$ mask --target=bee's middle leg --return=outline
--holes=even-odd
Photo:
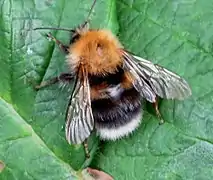
[[[73,78],[74,76],[72,74],[68,73],[63,73],[58,76],[53,78],[46,81],[41,82],[41,84],[36,86],[35,87],[36,90],[38,90],[44,87],[46,87],[50,85],[54,84],[60,81],[66,82],[70,82]]]

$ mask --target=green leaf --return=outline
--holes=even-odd
[[[75,172],[71,169],[81,169],[88,165],[93,157],[98,144],[98,139],[93,136],[89,143],[90,150],[92,155],[90,160],[85,161],[84,151],[82,146],[70,146],[65,139],[64,125],[65,121],[65,114],[72,85],[64,87],[60,85],[54,85],[38,92],[34,91],[34,86],[44,80],[58,75],[62,72],[68,72],[65,61],[65,56],[53,42],[49,42],[44,35],[50,30],[38,31],[34,31],[33,28],[45,26],[46,27],[61,27],[74,28],[78,25],[84,22],[93,1],[84,0],[80,1],[60,0],[62,1],[18,0],[0,0],[0,65],[1,69],[0,74],[0,144],[0,179],[74,179]],[[116,33],[118,28],[114,1],[98,1],[91,15],[91,26],[98,28],[108,27]],[[70,34],[62,31],[52,31],[53,35],[68,45],[70,38]],[[77,176],[82,176],[80,172]]]
[[[5,102],[4,100],[0,99],[0,153],[1,151],[0,158],[0,180],[27,179],[65,179],[76,179],[73,170],[66,164],[53,154],[48,148],[35,133],[29,125],[25,122],[23,118],[19,116],[12,106]]]
[[[116,179],[129,180],[147,179],[154,180],[164,180],[183,179],[192,180],[196,179],[203,180],[212,179],[213,175],[213,114],[213,95],[212,91],[213,87],[213,61],[212,44],[213,38],[212,34],[213,26],[212,22],[213,14],[213,2],[208,0],[200,1],[182,1],[170,0],[166,1],[162,0],[155,1],[141,0],[130,1],[122,0],[117,1],[117,15],[120,28],[119,36],[125,47],[134,53],[161,65],[183,76],[189,83],[192,89],[193,96],[184,101],[169,101],[163,100],[160,105],[160,110],[166,123],[162,125],[158,125],[158,120],[148,107],[149,113],[145,112],[141,126],[130,137],[114,142],[106,142],[93,162],[93,166],[100,168],[113,175]]]
[[[82,146],[71,146],[66,142],[64,132],[65,113],[72,85],[64,87],[60,85],[54,85],[36,92],[33,88],[35,84],[68,71],[65,61],[65,56],[54,43],[47,41],[44,35],[48,31],[32,31],[36,27],[62,27],[73,28],[84,21],[92,4],[92,0],[66,0],[56,1],[48,0],[44,1],[0,0],[0,65],[1,69],[0,74],[1,81],[0,88],[0,179],[73,179],[77,176],[70,166],[75,169],[80,169],[88,165],[96,153],[95,158],[91,164],[95,167],[100,168],[111,174],[117,179],[127,180],[150,179],[162,180],[181,179],[213,179],[213,160],[212,156],[213,150],[213,134],[212,130],[213,124],[213,96],[212,92],[213,84],[212,42],[213,38],[212,33],[213,3],[207,0],[201,1],[178,1],[172,0],[166,1],[160,0],[156,1],[140,0],[118,0],[98,1],[91,17],[91,28],[109,28],[116,34],[127,49],[144,58],[149,59],[183,76],[191,84],[193,96],[185,101],[169,101],[163,100],[159,106],[166,123],[160,126],[153,110],[148,106],[145,111],[141,125],[131,136],[115,142],[104,142],[97,154],[98,139],[91,137],[89,144],[92,156],[90,160],[86,162]],[[70,38],[68,32],[56,31],[50,31],[61,41],[68,44]]]

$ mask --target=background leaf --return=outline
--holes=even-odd
[[[138,130],[129,137],[116,142],[108,142],[102,145],[102,150],[93,163],[95,167],[100,167],[113,175],[118,179],[126,180],[151,179],[161,180],[182,179],[201,179],[203,180],[212,179],[213,175],[213,137],[213,133],[212,129],[213,125],[213,95],[212,91],[213,87],[213,70],[212,43],[213,37],[212,33],[213,25],[211,20],[213,16],[213,2],[208,0],[200,1],[179,1],[171,0],[167,1],[161,0],[156,1],[140,0],[131,1],[117,0],[117,15],[120,28],[119,35],[121,40],[127,49],[143,57],[168,68],[185,77],[191,86],[193,95],[192,97],[182,102],[176,101],[169,101],[163,100],[160,106],[160,110],[167,123],[159,127],[157,118],[151,114],[145,113],[142,124]]]
[[[63,180],[71,179],[69,180],[77,179],[77,177],[72,169],[66,164],[54,155],[48,148],[34,132],[30,126],[16,113],[11,105],[7,104],[4,100],[0,99],[0,160],[1,158],[0,165],[2,171],[0,174],[0,180],[11,180],[22,179],[26,180],[31,179],[47,179],[51,180],[55,179],[65,179]]]
[[[117,179],[127,180],[150,179],[162,180],[169,179],[213,179],[213,145],[213,134],[212,130],[213,124],[213,91],[212,34],[213,2],[206,0],[201,1],[187,0],[170,0],[166,1],[160,0],[154,1],[142,0],[98,0],[91,18],[92,28],[109,28],[116,34],[127,49],[144,58],[149,59],[174,71],[181,75],[188,81],[192,88],[193,96],[185,101],[161,101],[160,110],[166,122],[163,126],[158,126],[158,120],[151,108],[145,108],[142,125],[130,136],[119,141],[101,143],[99,152],[95,153],[99,141],[93,136],[90,141],[90,148],[92,152],[92,158],[96,154],[95,158],[91,164],[95,167],[100,168],[111,174]],[[0,175],[0,179],[16,179],[20,177],[27,179],[59,179],[74,178],[75,174],[70,165],[76,170],[89,164],[91,159],[86,163],[82,146],[69,146],[64,137],[64,123],[66,106],[72,85],[64,87],[59,84],[43,89],[36,93],[33,88],[34,84],[38,84],[43,80],[48,79],[68,70],[65,63],[65,57],[54,43],[47,41],[44,35],[47,31],[32,31],[33,28],[44,26],[73,28],[84,21],[91,5],[92,1],[63,0],[59,1],[47,0],[43,1],[37,0],[33,1],[15,0],[0,0],[0,65],[1,69],[0,74],[1,81],[0,86],[0,167],[5,166]],[[52,31],[53,35],[65,43],[69,43],[69,36],[68,32]]]

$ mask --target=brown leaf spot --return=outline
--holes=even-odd
[[[0,162],[0,174],[2,172],[5,167],[5,165],[1,160]]]

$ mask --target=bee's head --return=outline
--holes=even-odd
[[[120,65],[122,60],[119,52],[118,50],[123,47],[122,46],[117,38],[113,35],[111,31],[105,30],[90,30],[83,28],[84,29],[80,29],[79,34],[77,30],[75,35],[74,33],[73,36],[72,43],[69,47],[69,55],[67,56],[68,64],[70,64],[70,66],[78,64],[82,64],[87,68],[89,73],[92,74],[103,74],[112,73],[116,71],[116,67]]]

